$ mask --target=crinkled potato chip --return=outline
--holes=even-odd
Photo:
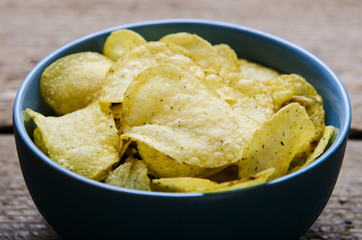
[[[211,89],[191,73],[171,64],[166,64],[147,69],[135,78],[127,90],[123,101],[122,122],[122,137],[143,142],[181,163],[200,167],[213,168],[224,166],[238,161],[241,157],[246,143],[252,137],[253,131],[260,125],[247,117],[236,112]]]
[[[280,110],[269,120],[263,123],[261,127],[255,131],[253,139],[246,149],[239,166],[239,174],[241,178],[245,178],[258,172],[272,167],[275,168],[275,172],[271,178],[274,179],[285,175],[289,167],[289,165],[295,155],[305,143],[310,142],[315,132],[313,124],[306,113],[305,108],[298,103],[291,103]]]
[[[157,178],[164,177],[166,178],[171,177],[204,177],[209,176],[218,172],[226,167],[210,168],[206,168],[190,165],[179,163],[170,157],[162,153],[142,142],[138,141],[137,146],[140,155],[143,161],[147,164],[150,174]]]
[[[239,72],[240,70],[238,62],[238,58],[236,53],[235,52],[229,45],[225,44],[218,44],[213,46],[216,50],[218,54],[221,58],[221,68],[220,72],[222,73]]]
[[[69,55],[59,59],[46,68],[41,77],[40,84],[40,93],[44,100],[57,114],[62,115],[85,107],[92,102],[98,99],[105,77],[106,73],[113,63],[113,61],[101,54],[93,52],[82,52]]]
[[[248,60],[243,59],[239,59],[238,63],[240,68],[240,73],[250,78],[263,82],[274,78],[279,76],[278,72],[270,68],[268,68],[260,64],[248,61]]]
[[[323,101],[321,97],[317,92],[315,88],[310,84],[302,77],[296,74],[284,74],[280,76],[263,82],[270,90],[272,94],[274,100],[275,110],[279,110],[283,106],[292,102],[297,102],[306,108],[307,112],[313,123],[316,131],[315,135],[314,140],[319,140],[323,133],[325,126],[325,121],[324,117],[325,115],[323,105]]]
[[[173,44],[169,44],[158,42],[150,42],[138,46],[125,54],[111,67],[106,76],[105,86],[103,86],[102,93],[100,99],[103,102],[119,103],[123,101],[124,93],[134,78],[141,72],[150,67],[165,63],[172,63],[194,72],[196,75],[203,76],[203,72],[192,59],[190,53],[185,49]]]
[[[215,48],[207,41],[199,36],[195,34],[191,34],[186,32],[180,32],[178,33],[170,34],[163,37],[158,41],[162,42],[171,43],[181,46],[190,51],[195,60],[199,66],[206,70],[213,70],[217,72],[221,70],[222,66],[221,59],[222,59]]]
[[[226,191],[246,188],[262,184],[267,182],[269,178],[273,173],[275,169],[271,168],[256,174],[245,179],[242,179],[220,183],[213,182],[207,179],[200,178],[184,177],[168,178],[164,178],[156,179],[152,180],[151,187],[153,191],[168,192],[201,192],[205,193]]]
[[[107,176],[113,165],[119,161],[119,149],[120,139],[109,107],[100,105],[96,102],[83,109],[58,117],[46,117],[27,108],[28,114],[33,118],[37,126],[37,129],[34,134],[34,141],[41,150],[53,160],[62,166],[72,171],[88,178],[101,181]]]
[[[111,172],[105,180],[105,183],[115,186],[139,190],[150,191],[151,189],[150,184],[150,180],[148,176],[148,172],[146,164],[142,161],[131,157],[126,160],[126,161]]]
[[[107,38],[104,45],[103,50],[103,54],[108,57],[115,61],[119,58],[124,54],[139,45],[147,43],[146,42],[146,41],[142,36],[135,32],[127,29],[120,29],[122,30],[113,31]]]

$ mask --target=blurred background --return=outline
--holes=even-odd
[[[18,166],[12,134],[12,106],[17,90],[25,76],[40,60],[59,47],[82,36],[107,28],[129,23],[150,20],[170,18],[198,18],[230,22],[258,29],[291,41],[312,52],[333,69],[341,79],[350,95],[353,111],[352,128],[346,158],[336,190],[323,214],[302,239],[362,239],[362,191],[361,187],[362,179],[360,173],[362,166],[359,160],[362,152],[359,140],[362,136],[362,64],[362,0],[255,0],[251,1],[235,0],[113,0],[0,0],[0,153],[1,157],[0,168],[0,239],[58,239],[54,232],[50,229],[35,208],[27,192]]]

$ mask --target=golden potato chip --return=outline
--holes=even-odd
[[[239,73],[229,73],[223,77],[228,81],[230,86],[235,90],[237,102],[231,103],[232,108],[240,109],[243,112],[248,116],[259,123],[262,123],[271,117],[274,112],[274,103],[271,92],[265,85],[258,81],[253,79],[248,79],[243,75]]]
[[[131,30],[125,29],[120,29],[122,30],[113,31],[107,38],[104,45],[103,50],[103,54],[108,57],[115,61],[124,54],[139,45],[146,43],[146,41],[142,36],[135,32]]]
[[[205,177],[216,173],[220,171],[226,167],[210,168],[205,168],[179,163],[170,157],[162,153],[142,142],[138,141],[137,147],[140,155],[143,161],[148,165],[149,173],[155,177],[190,177]]]
[[[85,177],[96,180],[102,180],[107,176],[113,165],[119,161],[119,149],[120,139],[113,120],[110,108],[107,106],[102,106],[95,102],[83,109],[58,117],[46,117],[27,108],[28,114],[33,118],[37,126],[37,130],[34,135],[34,140],[41,150],[53,160],[62,166]]]
[[[105,86],[103,87],[100,101],[105,102],[119,103],[123,101],[124,94],[130,83],[139,73],[150,67],[165,63],[172,63],[194,72],[196,75],[203,76],[203,72],[190,57],[190,53],[186,50],[176,45],[157,42],[150,42],[136,47],[122,56],[110,69],[106,76]]]
[[[160,42],[171,43],[181,46],[190,51],[198,65],[207,70],[213,70],[217,72],[221,71],[222,65],[220,61],[221,59],[217,51],[209,42],[197,35],[184,32],[178,32],[180,33],[169,34],[163,37],[159,40]]]
[[[276,111],[285,105],[291,102],[297,102],[306,108],[307,112],[313,123],[315,127],[316,134],[314,140],[319,140],[319,139],[323,133],[325,126],[325,121],[324,117],[325,115],[323,105],[323,101],[321,97],[317,92],[315,88],[310,84],[302,77],[296,74],[291,74],[287,75],[282,75],[276,78],[271,79],[263,82],[270,90],[272,94]]]
[[[332,126],[326,126],[322,137],[319,141],[318,145],[317,146],[307,158],[304,163],[298,166],[294,167],[291,171],[292,172],[294,172],[300,169],[305,167],[314,161],[321,155],[323,154],[326,149],[327,149],[328,145],[333,137],[334,133],[334,127]]]
[[[122,112],[122,137],[143,142],[175,160],[179,163],[201,167],[212,168],[224,166],[238,161],[241,157],[245,146],[245,142],[251,139],[253,132],[260,125],[247,117],[236,112],[200,79],[195,77],[192,73],[170,64],[166,64],[150,68],[138,75],[130,85],[125,94]]]
[[[305,108],[298,103],[291,103],[278,111],[271,119],[263,123],[261,127],[255,131],[252,142],[247,147],[240,163],[239,174],[241,178],[245,178],[258,172],[272,167],[276,169],[271,179],[280,177],[286,174],[290,163],[295,155],[305,143],[309,143],[314,135],[314,126],[307,114]]]
[[[211,70],[208,70],[204,71],[204,76],[205,74],[204,80],[209,86],[211,88],[224,100],[230,104],[234,104],[238,101],[238,97],[236,92],[234,90],[229,84],[230,80],[226,79],[223,75],[217,72]]]
[[[238,111],[242,114],[246,115],[255,121],[261,123],[270,118],[274,111],[274,105],[271,93],[265,85],[258,81],[246,78],[245,76],[239,73],[231,73],[223,74],[212,71],[205,71],[205,82],[219,94],[222,99],[229,103],[232,108],[236,111]]]
[[[111,172],[105,180],[105,183],[115,186],[126,188],[139,190],[150,191],[151,189],[150,184],[150,180],[148,176],[148,172],[146,164],[142,161],[131,157],[126,160],[126,161]]]
[[[186,177],[166,178],[154,179],[151,183],[151,187],[153,191],[166,192],[199,192],[203,193],[218,192],[224,191],[241,189],[250,187],[262,184],[267,182],[269,178],[273,173],[275,169],[271,168],[258,173],[246,179],[241,179],[222,183],[218,183],[211,181],[207,179],[199,178]]]
[[[213,46],[216,50],[218,54],[221,58],[221,68],[220,72],[223,73],[238,72],[240,71],[239,67],[237,54],[235,52],[229,45],[225,44],[218,44]]]
[[[40,84],[40,93],[46,103],[59,115],[66,114],[85,107],[92,102],[98,99],[105,78],[105,74],[113,63],[113,61],[98,53],[92,52],[82,52],[69,55],[57,60],[45,69],[41,77]]]
[[[262,82],[265,81],[272,79],[279,76],[278,72],[270,68],[268,68],[260,64],[255,63],[244,59],[239,59],[238,63],[240,68],[240,73],[246,76],[246,77],[254,79]]]
[[[208,189],[214,189],[219,185],[215,182],[211,181],[207,179],[190,177],[176,177],[174,178],[167,178],[153,179],[151,182],[151,187],[152,191],[163,192],[199,192],[201,193]]]

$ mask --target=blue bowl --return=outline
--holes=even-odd
[[[83,37],[60,48],[52,53],[35,66],[27,76],[20,87],[14,105],[14,129],[18,156],[24,178],[33,200],[40,212],[52,228],[64,239],[203,239],[225,239],[238,237],[242,239],[298,239],[316,220],[324,208],[334,188],[344,155],[351,118],[351,108],[347,93],[341,82],[329,67],[312,54],[298,46],[285,40],[257,30],[233,24],[203,20],[187,19],[176,19],[144,22],[124,25],[102,31]],[[326,115],[326,124],[334,126],[338,130],[334,142],[322,156],[305,168],[261,186],[227,192],[207,194],[189,193],[191,194],[147,192],[115,187],[88,179],[69,171],[52,161],[35,146],[32,140],[33,122],[24,112],[27,107],[45,114],[52,112],[39,95],[39,79],[44,69],[54,61],[68,54],[83,51],[101,51],[106,38],[111,32],[121,28],[129,28],[139,33],[148,40],[156,40],[169,33],[185,31],[197,34],[213,43],[228,43],[239,56],[260,63],[284,73],[296,73],[305,77],[317,90],[323,98]]]

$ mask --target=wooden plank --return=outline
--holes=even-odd
[[[36,209],[28,193],[24,182],[21,173],[17,158],[13,135],[3,135],[0,135],[0,235],[0,239],[25,239],[29,240],[44,239],[56,240],[60,239],[47,224]],[[337,240],[346,239],[353,240],[362,239],[362,178],[360,173],[362,172],[362,163],[359,158],[362,154],[361,141],[350,140],[348,144],[345,158],[337,184],[332,196],[327,206],[317,221],[305,235],[300,240],[311,240],[322,239]]]
[[[59,239],[56,235],[45,222],[35,207],[26,188],[17,158],[13,135],[0,135],[0,218],[0,239]]]
[[[193,17],[231,22],[256,28],[287,39],[300,45],[315,54],[329,65],[340,77],[350,94],[353,110],[353,117],[352,128],[362,131],[362,82],[358,80],[362,74],[362,69],[359,65],[362,61],[362,33],[359,29],[362,25],[362,2],[358,0],[349,0],[343,1],[335,0],[313,1],[283,0],[269,1],[265,0],[247,1],[229,0],[217,1],[201,0],[197,1],[185,0],[113,1],[109,0],[69,1],[56,1],[36,0],[32,1],[10,0],[1,0],[0,5],[0,111],[0,126],[8,126],[12,124],[11,116],[13,101],[19,86],[26,75],[35,64],[52,51],[64,44],[81,36],[112,26],[133,22],[153,19],[187,17]]]

